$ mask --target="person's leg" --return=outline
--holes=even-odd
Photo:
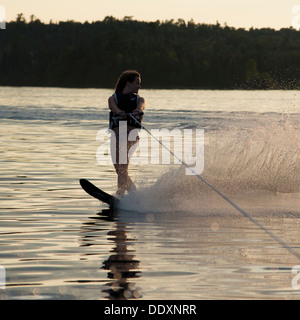
[[[129,176],[128,173],[129,160],[138,145],[139,137],[134,141],[127,141],[125,144],[122,140],[120,144],[119,131],[117,127],[114,131],[115,133],[115,141],[111,140],[111,152],[114,165],[116,172],[118,176],[118,188],[117,195],[123,195],[127,189],[128,192],[136,190],[135,185]],[[127,162],[128,163],[121,163],[126,161],[123,160],[127,158]],[[128,140],[128,136],[124,138]]]
[[[134,153],[137,147],[138,147],[138,143],[139,139],[136,139],[136,141],[128,141],[127,148],[127,170],[126,168],[127,176],[126,189],[128,192],[137,190],[135,185],[131,179],[128,174],[128,170],[129,162],[131,157]]]
[[[115,169],[118,176],[117,180],[118,184],[118,189],[116,194],[119,195],[123,195],[125,192],[127,187],[128,181],[128,165],[126,164],[115,164]]]

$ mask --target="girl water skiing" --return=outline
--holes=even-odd
[[[118,178],[118,189],[116,195],[120,196],[124,194],[126,190],[131,191],[137,189],[128,174],[129,158],[130,160],[129,150],[132,151],[132,147],[138,143],[139,138],[137,135],[135,141],[129,141],[128,136],[132,130],[140,128],[140,125],[128,114],[132,114],[141,124],[142,118],[142,112],[145,108],[145,100],[137,94],[141,86],[141,76],[137,71],[131,70],[127,70],[121,74],[116,84],[115,93],[109,98],[108,103],[110,111],[110,122],[109,126],[115,135],[115,139],[111,139],[111,152],[114,165]],[[120,129],[122,124],[122,129],[126,124],[126,130]]]

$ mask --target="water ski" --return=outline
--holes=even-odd
[[[119,200],[115,197],[105,192],[98,188],[86,179],[80,179],[80,184],[83,189],[90,195],[95,198],[109,205],[111,209],[112,208],[115,208]]]

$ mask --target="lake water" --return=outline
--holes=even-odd
[[[104,89],[23,88],[0,87],[0,163],[0,271],[5,269],[5,287],[0,283],[0,298],[5,299],[138,299],[156,300],[167,299],[300,299],[295,266],[300,265],[300,207],[300,130],[300,91],[212,91],[190,90],[143,90],[139,93],[146,99],[145,126],[149,129],[204,129],[204,166],[203,177],[279,239],[281,243],[275,240],[213,191],[195,176],[186,176],[184,167],[172,164],[130,164],[130,174],[138,187],[138,191],[123,198],[117,215],[110,217],[107,206],[90,197],[79,187],[78,179],[86,178],[108,193],[115,193],[117,185],[116,173],[111,163],[99,164],[95,156],[101,143],[95,139],[99,130],[107,128],[108,111],[107,100],[113,91]]]

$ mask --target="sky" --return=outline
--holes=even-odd
[[[176,20],[180,18],[189,21],[193,19],[195,23],[200,23],[215,24],[217,20],[221,25],[226,24],[231,27],[248,29],[252,27],[257,28],[263,28],[268,27],[276,29],[284,28],[300,24],[300,0],[24,0],[0,0],[0,6],[5,7],[5,21],[8,22],[15,19],[18,13],[24,13],[26,20],[33,14],[42,21],[47,23],[52,19],[53,22],[72,20],[80,22],[102,20],[107,16],[112,16],[121,19],[125,16],[133,16],[133,19],[145,21],[154,21],[158,20],[163,21],[172,19]]]

